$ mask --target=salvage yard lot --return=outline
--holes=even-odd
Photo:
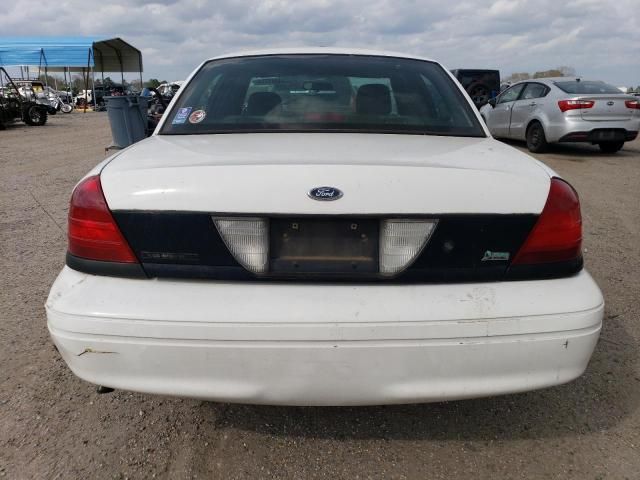
[[[98,396],[94,387],[73,376],[49,341],[43,306],[48,290],[64,261],[67,204],[72,186],[104,156],[104,148],[112,140],[105,113],[76,113],[51,118],[45,127],[14,126],[0,133],[0,250],[2,261],[2,287],[0,295],[0,477],[13,478],[365,478],[516,478],[637,479],[640,474],[640,221],[640,140],[630,143],[618,154],[604,156],[594,146],[555,146],[549,154],[537,156],[571,182],[581,195],[585,235],[583,248],[586,266],[602,288],[607,304],[602,335],[586,374],[568,385],[530,393],[469,401],[422,405],[346,408],[297,408],[233,405],[158,397],[120,391]]]

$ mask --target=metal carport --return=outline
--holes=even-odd
[[[44,69],[45,74],[51,72],[68,72],[81,70],[83,74],[98,71],[104,75],[105,72],[120,72],[124,84],[124,72],[139,72],[141,84],[143,67],[142,60],[142,53],[130,44],[118,37],[104,40],[92,37],[0,37],[0,66],[31,66],[39,68],[39,74]]]

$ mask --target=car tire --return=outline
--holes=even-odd
[[[545,153],[548,149],[548,144],[542,125],[538,122],[534,122],[529,125],[526,134],[526,140],[527,148],[533,153]]]
[[[602,153],[606,153],[610,154],[615,153],[622,149],[624,142],[602,142],[598,144],[598,145]]]
[[[30,105],[26,110],[24,116],[24,121],[27,125],[32,126],[41,126],[45,124],[47,120],[47,113],[45,109],[37,105]]]
[[[478,109],[479,108],[486,104],[489,100],[490,96],[490,89],[485,85],[481,83],[471,84],[467,89],[467,91],[472,100]]]

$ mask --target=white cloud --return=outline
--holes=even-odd
[[[438,59],[450,67],[499,68],[505,76],[515,71],[535,71],[562,65],[573,66],[579,74],[623,85],[640,84],[640,11],[636,0],[494,0],[443,1],[439,0],[262,0],[157,0],[150,2],[127,0],[65,0],[56,3],[40,2],[37,15],[33,15],[33,1],[15,0],[8,4],[0,18],[1,35],[88,35],[102,37],[120,36],[144,51],[145,77],[183,78],[204,59],[226,52],[259,47],[294,45],[341,45],[407,51]]]

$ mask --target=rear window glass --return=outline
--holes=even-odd
[[[621,94],[622,92],[616,87],[600,81],[574,81],[563,81],[553,82],[556,86],[565,92],[571,94]]]
[[[484,133],[471,107],[444,69],[432,62],[388,57],[337,55],[270,55],[217,60],[207,62],[188,84],[167,117],[161,134],[193,134],[274,131],[329,131],[407,133],[483,137]]]

